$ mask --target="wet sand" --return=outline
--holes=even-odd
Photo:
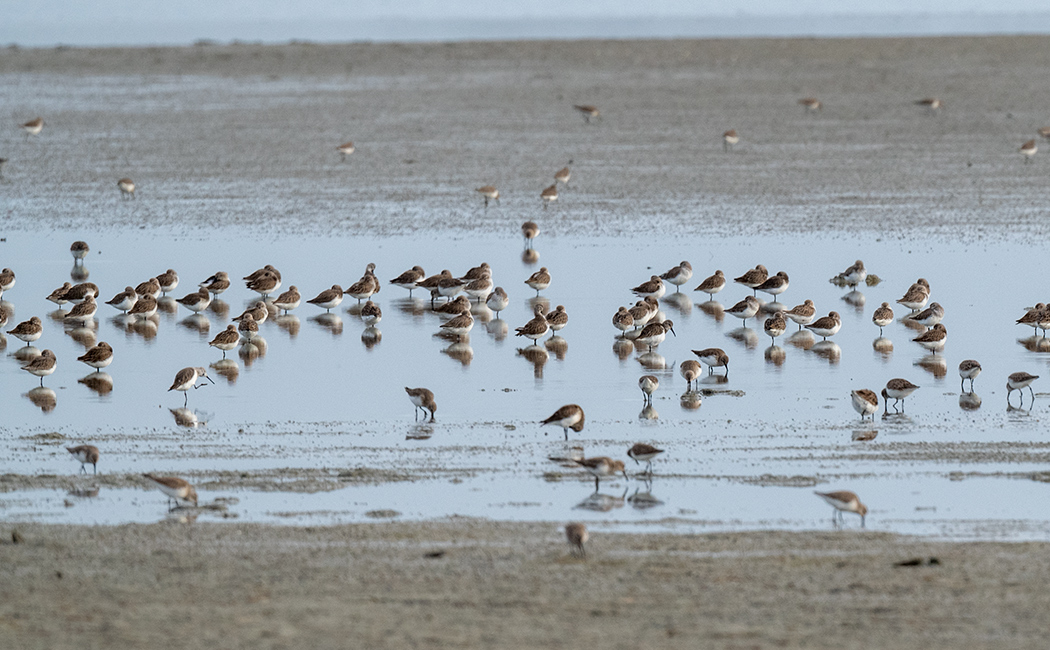
[[[1046,37],[618,42],[421,45],[246,45],[100,50],[7,50],[0,54],[1,111],[22,121],[46,113],[48,136],[9,155],[9,231],[137,227],[203,232],[217,216],[226,231],[261,236],[338,231],[380,235],[426,232],[515,232],[524,215],[539,214],[539,192],[567,159],[574,158],[575,200],[547,214],[548,233],[645,234],[654,226],[694,235],[826,231],[843,236],[1046,237],[1050,224],[1038,207],[1044,192],[1041,156],[1024,166],[1015,149],[1045,123],[1050,87],[1040,82],[1050,62]],[[949,543],[874,533],[615,534],[595,529],[587,562],[568,559],[558,524],[460,521],[301,528],[199,523],[91,527],[8,524],[24,541],[0,545],[0,639],[9,647],[544,647],[577,645],[687,647],[1012,647],[1038,645],[1046,632],[1048,544]],[[133,214],[111,209],[115,178],[134,175],[147,201]],[[505,205],[480,217],[470,189],[489,181],[502,187]],[[605,120],[589,127],[570,108],[573,103],[598,104]],[[347,166],[336,165],[334,146],[350,138],[360,144]],[[744,137],[734,154],[722,154],[720,134],[732,127]],[[795,101],[814,94],[826,102],[822,115],[805,115]],[[938,95],[950,108],[929,116],[912,101]],[[244,187],[264,183],[272,194],[264,201],[243,201]],[[895,562],[933,556],[940,565],[898,569]],[[1033,448],[1024,460],[1042,460],[1044,453]]]

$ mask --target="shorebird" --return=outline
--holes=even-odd
[[[961,383],[960,390],[962,391],[966,379],[969,379],[971,383],[970,389],[970,393],[973,393],[973,384],[976,377],[980,374],[982,369],[980,364],[978,361],[971,359],[960,362],[959,367],[959,372],[961,379]]]
[[[87,295],[84,300],[78,304],[74,305],[72,309],[65,315],[64,320],[67,322],[78,323],[87,323],[93,319],[97,310],[97,305],[93,297]]]
[[[536,291],[537,297],[541,291],[547,289],[550,285],[552,279],[547,267],[541,267],[538,271],[534,272],[529,278],[524,281],[525,284]]]
[[[160,297],[161,291],[160,282],[154,277],[137,285],[135,288],[136,293],[141,297],[149,296],[155,299]]]
[[[425,417],[428,410],[430,415],[430,422],[434,422],[434,417],[437,407],[433,392],[425,388],[411,388],[405,387],[404,389],[415,408],[414,413],[418,421],[419,411],[422,411]]]
[[[624,338],[626,331],[632,329],[634,325],[634,318],[625,306],[620,306],[617,312],[613,315],[612,322],[615,328],[621,331],[620,338]]]
[[[570,552],[574,555],[581,557],[586,557],[585,545],[589,538],[589,534],[585,525],[581,523],[571,523],[565,526],[565,531],[566,537],[570,546]]]
[[[258,293],[264,298],[280,289],[281,285],[281,278],[272,273],[265,273],[260,276],[252,280],[247,282],[247,288]]]
[[[892,323],[894,318],[894,314],[892,309],[887,302],[883,302],[874,312],[872,318],[873,323],[880,328],[880,337],[882,336],[884,327]]]
[[[723,134],[723,146],[724,152],[730,151],[740,140],[738,133],[735,129],[730,129]]]
[[[691,350],[699,359],[703,363],[709,367],[709,375],[713,373],[716,367],[726,367],[726,377],[728,377],[728,372],[729,356],[725,351],[719,348],[709,348],[702,350]]]
[[[138,300],[138,296],[133,287],[127,286],[124,291],[120,292],[105,304],[112,306],[126,314],[134,305]],[[64,302],[64,294],[63,295]]]
[[[568,322],[568,315],[563,305],[558,305],[555,310],[545,315],[549,327],[552,332],[557,332],[564,328]]]
[[[895,409],[898,402],[901,402],[901,411],[903,412],[905,399],[921,387],[913,384],[907,380],[899,378],[895,378],[888,381],[885,388],[884,398],[891,398],[895,400],[893,405]]]
[[[1050,139],[1050,126],[1045,126],[1038,129],[1038,134],[1045,139]]]
[[[1027,310],[1025,315],[1016,321],[1017,324],[1029,325],[1035,329],[1040,329],[1040,323],[1046,319],[1047,306],[1040,302],[1033,307]]]
[[[97,447],[90,445],[80,445],[73,447],[66,447],[67,451],[78,461],[81,463],[81,472],[86,473],[85,464],[93,464],[94,474],[97,474],[97,463],[100,457],[100,452]]]
[[[572,107],[581,114],[586,123],[590,123],[591,118],[594,118],[601,122],[601,115],[599,109],[592,105],[575,105]]]
[[[42,130],[44,125],[44,121],[42,117],[38,117],[34,119],[22,124],[21,127],[26,133],[26,142],[30,138],[28,137],[38,135]]]
[[[486,299],[486,305],[498,316],[500,312],[507,308],[509,304],[509,297],[503,288],[496,286]]]
[[[1019,151],[1025,158],[1026,163],[1030,162],[1032,158],[1036,153],[1038,149],[1036,144],[1036,140],[1032,139],[1021,145]]]
[[[866,416],[871,415],[874,422],[874,414],[877,410],[878,402],[878,396],[872,391],[868,389],[860,389],[851,391],[851,402],[853,407],[861,416],[863,420]]]
[[[814,319],[816,313],[813,301],[807,298],[804,303],[784,312],[784,315],[798,325],[798,330],[801,331],[802,327],[810,324]]]
[[[404,288],[408,290],[410,298],[413,291],[421,280],[425,279],[426,275],[422,267],[417,265],[404,272],[396,278],[390,281],[390,284]]]
[[[537,224],[531,221],[527,221],[522,224],[521,230],[524,238],[526,248],[531,248],[533,241],[538,235],[540,230]]]
[[[480,303],[483,298],[486,298],[492,292],[494,284],[490,276],[487,272],[482,277],[469,281],[462,289],[469,297],[474,298],[477,303]]]
[[[56,289],[49,294],[46,299],[51,302],[59,306],[69,303],[67,302],[66,295],[71,287],[72,286],[70,282],[65,282],[62,286]]]
[[[524,336],[535,341],[545,335],[550,327],[545,314],[545,308],[541,303],[534,306],[534,317],[523,326],[515,329],[516,336]]]
[[[470,269],[463,275],[459,279],[467,282],[485,277],[491,277],[491,267],[487,262],[483,262],[480,264]]]
[[[238,325],[238,332],[243,335],[247,342],[251,342],[258,333],[260,321],[256,320],[250,311],[241,315]]]
[[[722,270],[716,270],[715,274],[707,278],[694,290],[703,292],[709,294],[709,299],[713,299],[714,294],[719,292],[726,286],[726,281]]]
[[[242,278],[245,282],[246,286],[250,287],[251,283],[266,275],[274,275],[279,282],[282,278],[281,273],[272,265],[267,264],[263,267]]]
[[[1008,378],[1007,385],[1008,391],[1007,398],[1009,403],[1010,396],[1013,390],[1021,391],[1023,405],[1023,388],[1028,387],[1030,391],[1031,396],[1034,402],[1034,390],[1031,388],[1031,384],[1040,377],[1022,371],[1013,373]]]
[[[724,310],[726,313],[742,319],[742,326],[746,327],[746,320],[755,316],[758,312],[760,308],[760,304],[757,298],[748,296],[731,307]]]
[[[341,155],[340,162],[345,162],[347,156],[351,155],[355,150],[355,146],[353,142],[346,142],[336,147],[337,152]]]
[[[661,278],[653,274],[649,280],[631,289],[631,291],[640,297],[652,297],[658,299],[665,294],[666,288]]]
[[[825,341],[829,336],[833,336],[841,329],[841,318],[837,312],[832,311],[826,316],[818,319],[805,327],[815,334],[821,336]]]
[[[638,463],[643,462],[647,462],[647,470],[645,473],[652,476],[652,460],[665,451],[645,443],[636,443],[627,451],[627,455]]]
[[[370,300],[368,300],[363,305],[360,312],[360,316],[365,324],[371,326],[377,325],[382,319],[382,310],[377,304]]]
[[[771,295],[776,300],[777,296],[787,290],[789,286],[789,279],[786,272],[780,271],[775,276],[771,276],[762,283],[753,288],[756,291],[762,291]]]
[[[226,352],[236,348],[240,341],[240,335],[236,325],[230,323],[225,330],[219,332],[209,343],[210,346],[220,349],[223,353],[223,359],[226,359]]]
[[[19,324],[13,329],[6,332],[28,344],[38,340],[42,335],[42,320],[35,316]]]
[[[944,324],[938,323],[937,325],[912,340],[918,343],[924,348],[931,351],[935,354],[945,347],[946,339],[946,330]]]
[[[638,385],[643,394],[643,402],[650,405],[652,401],[652,394],[659,386],[659,379],[653,375],[643,375],[639,380]]]
[[[628,479],[623,461],[613,459],[603,456],[580,459],[574,459],[575,463],[583,468],[593,475],[595,479],[596,493],[600,488],[600,478],[607,477],[619,473],[623,475],[625,479]]]
[[[486,185],[474,190],[483,196],[484,200],[484,207],[487,208],[490,200],[499,202],[500,194],[499,190],[494,186],[490,185]]]
[[[693,382],[701,375],[702,367],[698,361],[690,359],[682,362],[680,366],[680,373],[683,378],[687,379],[687,391],[691,391]]]
[[[326,309],[326,312],[330,313],[331,309],[336,307],[343,301],[343,292],[340,285],[336,284],[329,289],[322,291],[314,298],[307,301],[308,303],[313,304]]]
[[[432,307],[438,295],[438,286],[441,281],[447,279],[453,279],[452,272],[445,268],[438,274],[427,277],[417,282],[417,288],[430,290],[431,296],[431,305]]]
[[[822,110],[822,102],[816,98],[809,97],[798,100],[798,104],[801,105],[806,113],[813,112],[817,112]]]
[[[113,357],[113,349],[107,342],[100,342],[88,350],[84,354],[76,359],[99,371],[103,368],[107,367],[112,363]]]
[[[842,272],[839,276],[851,289],[855,289],[857,285],[865,281],[868,275],[864,265],[863,261],[858,259],[855,263]]]
[[[268,318],[269,312],[268,306],[265,302],[260,300],[239,315],[231,319],[233,322],[243,322],[250,315],[254,321],[259,324],[263,323]]]
[[[123,199],[135,199],[135,194],[134,194],[136,186],[133,180],[129,178],[122,178],[117,181],[117,185]]]
[[[4,179],[3,173],[3,169],[5,165],[9,162],[9,159],[1,157],[0,158],[0,179]]]
[[[746,272],[740,277],[734,278],[734,282],[740,283],[749,288],[752,288],[756,297],[757,295],[757,287],[766,281],[768,277],[768,271],[763,265],[759,264],[754,268]]]
[[[630,315],[633,319],[633,325],[636,329],[645,326],[659,311],[659,306],[657,300],[651,297],[647,297],[642,300],[637,302],[633,307],[628,310]]]
[[[464,310],[458,315],[445,322],[440,325],[441,329],[451,335],[455,335],[460,340],[474,327],[474,319],[468,308]]]
[[[677,336],[673,329],[673,321],[669,320],[665,320],[660,322],[650,322],[642,329],[635,340],[635,345],[644,345],[648,347],[648,351],[652,352],[652,348],[657,346],[664,341],[668,331]]]
[[[692,266],[689,262],[683,260],[680,264],[672,268],[660,276],[660,280],[664,280],[676,286],[675,292],[678,293],[680,286],[684,284],[690,280],[693,274]]]
[[[296,309],[301,303],[302,298],[300,293],[295,285],[291,285],[288,290],[284,292],[277,298],[273,301],[273,305],[277,308],[284,311],[285,315],[290,311]]]
[[[174,499],[177,506],[180,501],[191,503],[196,507],[198,504],[198,496],[194,487],[184,479],[176,477],[169,477],[157,476],[147,473],[142,475],[151,482],[170,499]]]
[[[910,309],[914,312],[918,312],[926,306],[930,293],[930,287],[928,282],[923,278],[919,278],[915,283],[911,285],[902,298],[897,300],[896,302]]]
[[[541,425],[545,425],[552,424],[563,428],[565,439],[568,440],[568,430],[571,429],[575,432],[579,433],[584,428],[585,418],[584,412],[582,408],[575,404],[568,404],[560,408],[547,418],[541,421]]]
[[[926,107],[927,111],[931,113],[935,112],[944,108],[944,104],[940,99],[933,97],[935,98],[926,98],[914,101],[915,104]]]
[[[16,284],[16,274],[9,268],[4,268],[0,273],[0,298],[7,291],[9,291]]]
[[[571,175],[571,169],[567,166],[559,170],[554,174],[554,178],[556,182],[561,182],[567,186],[569,182]]]
[[[156,299],[151,296],[148,295],[139,297],[127,312],[127,315],[136,317],[140,316],[144,319],[148,319],[155,315],[158,309],[158,304]]]
[[[214,296],[218,296],[230,287],[230,279],[227,272],[220,271],[211,276],[203,282],[199,284],[200,287],[208,289]]]
[[[550,203],[557,201],[558,195],[557,183],[555,183],[542,190],[540,196],[545,210]]]
[[[931,302],[927,308],[916,314],[909,316],[909,320],[922,325],[928,328],[932,327],[941,322],[945,312],[943,307],[938,302]]]
[[[381,287],[374,273],[375,267],[374,262],[367,265],[363,276],[344,291],[345,294],[357,299],[359,304],[363,300],[369,299],[373,295],[379,292]]]
[[[827,493],[819,492],[814,492],[834,508],[833,522],[843,522],[843,512],[852,512],[861,516],[861,527],[865,526],[865,518],[868,511],[867,507],[859,501],[858,495],[850,491],[836,491]]]
[[[771,346],[776,344],[776,338],[784,334],[786,330],[787,326],[786,320],[782,312],[777,311],[763,323],[764,332],[771,337]]]
[[[159,284],[162,294],[166,294],[174,290],[178,286],[179,280],[178,274],[172,269],[168,269],[164,273],[160,274],[155,278]]]
[[[90,250],[89,246],[86,242],[78,240],[73,243],[70,248],[71,254],[76,262],[83,260],[88,254]]]
[[[436,313],[452,316],[458,315],[465,310],[469,311],[471,306],[469,299],[464,296],[457,296],[456,298],[433,307],[432,311]]]
[[[207,374],[207,370],[202,367],[188,367],[181,370],[177,373],[171,386],[168,391],[174,390],[184,392],[184,407],[188,402],[188,392],[191,388],[196,389],[200,387],[197,383],[198,378],[204,378],[214,384],[214,382]]]
[[[51,374],[55,371],[57,364],[57,360],[53,351],[45,348],[40,355],[20,368],[40,378],[40,385],[43,386],[43,378]]]

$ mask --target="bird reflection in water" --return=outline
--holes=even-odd
[[[500,318],[494,318],[486,324],[486,331],[493,336],[496,341],[501,341],[505,340],[509,332],[509,326],[507,322]]]
[[[474,357],[474,351],[469,342],[469,337],[464,341],[457,341],[445,348],[441,350],[442,353],[459,362],[465,367],[469,366]]]
[[[1042,336],[1035,335],[1025,338],[1017,339],[1018,344],[1019,344],[1027,350],[1031,352],[1042,353],[1050,352],[1050,339]]]
[[[691,390],[684,393],[680,396],[680,404],[683,409],[690,410],[694,410],[699,409],[702,403],[701,393]]]
[[[668,368],[668,364],[665,358],[656,351],[643,353],[637,357],[638,362],[647,370],[662,370]]]
[[[685,293],[672,293],[674,294],[665,295],[662,300],[665,303],[670,305],[682,315],[687,315],[691,313],[693,308],[692,300]]]
[[[301,325],[301,321],[297,316],[290,314],[286,314],[275,317],[274,321],[278,327],[289,335],[289,338],[295,338],[299,333]]]
[[[24,362],[28,362],[42,355],[42,353],[40,349],[30,344],[26,344],[26,345],[16,350],[11,354],[19,361]]]
[[[336,336],[342,334],[343,330],[343,320],[337,313],[325,313],[311,317],[310,320],[316,323]]]
[[[87,281],[89,279],[90,273],[84,264],[79,263],[75,263],[70,272],[70,276],[73,281],[79,283]]]
[[[743,343],[746,349],[756,349],[759,343],[759,337],[756,331],[750,328],[744,327],[740,327],[726,333],[726,336],[736,341]]]
[[[362,331],[361,340],[367,350],[371,350],[382,341],[382,333],[376,326],[369,326]]]
[[[216,374],[226,379],[229,385],[234,385],[239,375],[240,367],[238,363],[232,359],[226,358],[212,363],[210,367],[215,370]]]
[[[79,498],[94,498],[98,496],[100,491],[100,487],[96,485],[95,486],[79,487],[71,489],[67,492],[68,496]]]
[[[710,300],[699,304],[696,306],[706,315],[714,319],[718,323],[722,323],[724,320],[724,306],[720,303],[714,300]]]
[[[521,257],[522,262],[526,265],[533,265],[539,262],[540,254],[535,248],[528,248],[523,251]]]
[[[112,376],[100,370],[91,373],[77,381],[85,386],[100,396],[108,395],[113,389],[114,381]]]
[[[914,365],[918,366],[930,373],[936,378],[944,378],[947,374],[948,367],[946,359],[941,355],[930,354],[923,357],[916,361]]]
[[[211,325],[210,320],[202,314],[198,313],[189,316],[178,322],[181,326],[189,330],[197,332],[202,339],[207,338]]]
[[[549,359],[549,355],[546,349],[536,344],[527,347],[516,349],[517,355],[523,357],[533,365],[534,369],[534,377],[541,380],[543,376],[543,368]]]
[[[588,510],[598,512],[608,512],[614,509],[621,508],[625,505],[626,496],[629,488],[625,487],[623,494],[619,496],[603,494],[596,492],[592,493],[585,499],[576,505],[574,508]]]
[[[205,421],[201,420],[196,412],[185,407],[169,410],[174,417],[175,422],[177,426],[188,428],[197,428],[206,425]]]
[[[411,427],[406,434],[406,440],[426,440],[432,437],[434,430],[432,425],[419,423]]]
[[[766,362],[778,367],[782,367],[786,359],[786,351],[780,346],[772,345],[764,351],[764,357]]]
[[[627,502],[631,504],[634,509],[641,510],[645,510],[664,505],[664,501],[657,498],[651,493],[652,480],[645,482],[645,490],[647,491],[642,492],[640,487],[635,489],[635,491],[631,496],[627,498]]]
[[[563,361],[567,353],[569,347],[566,339],[560,336],[555,335],[545,341],[544,344],[545,349],[554,354],[558,361]]]
[[[652,404],[646,404],[642,410],[639,415],[639,419],[643,421],[655,421],[659,419],[659,414],[656,410]]]
[[[87,349],[93,347],[97,341],[97,322],[91,321],[89,326],[80,326],[63,330],[73,340]]]
[[[157,299],[157,312],[172,315],[176,315],[178,311],[178,304],[174,298],[170,296],[164,296]]]
[[[787,343],[799,349],[806,351],[810,350],[816,344],[815,337],[811,331],[803,329],[795,332],[786,339]]]
[[[854,290],[842,296],[842,300],[854,308],[858,313],[862,313],[866,302],[866,296],[861,292],[857,290]]]
[[[854,441],[867,441],[874,440],[878,434],[877,430],[854,430],[850,438]]]
[[[873,348],[878,354],[882,360],[888,362],[892,357],[894,348],[893,343],[890,339],[881,336],[873,340]]]
[[[57,394],[50,387],[38,386],[24,394],[36,407],[40,408],[42,412],[48,413],[54,410],[57,405]]]
[[[131,321],[125,329],[126,334],[140,336],[143,340],[150,341],[155,339],[158,333],[159,323],[159,318],[155,315],[145,318],[131,316]]]
[[[634,342],[619,337],[614,341],[613,348],[614,353],[620,361],[625,361],[631,357],[635,350]]]
[[[220,321],[224,321],[228,319],[230,308],[229,304],[215,296],[207,309],[212,313],[215,314]]]
[[[832,365],[837,364],[841,359],[841,350],[840,346],[832,341],[825,340],[814,344],[809,351],[826,360]]]
[[[961,409],[968,411],[973,411],[979,409],[982,403],[981,397],[976,394],[971,392],[967,393],[965,392],[959,395],[959,405]]]
[[[261,336],[256,335],[250,340],[244,340],[240,346],[238,351],[238,355],[242,360],[246,367],[250,367],[256,360],[265,356],[268,349],[267,341]]]

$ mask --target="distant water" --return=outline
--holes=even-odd
[[[484,19],[376,17],[364,19],[280,16],[246,19],[236,16],[173,16],[122,18],[92,16],[74,20],[66,16],[50,16],[37,13],[8,15],[0,23],[0,44],[31,46],[77,45],[88,46],[183,45],[202,40],[282,42],[297,40],[324,42],[370,41],[457,41],[484,40],[697,38],[776,37],[865,37],[1024,34],[1050,34],[1050,11],[1023,13],[942,13],[867,15],[759,15],[743,14],[700,17],[533,17]]]

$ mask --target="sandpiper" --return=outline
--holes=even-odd
[[[1027,310],[1025,314],[1015,322],[1021,324],[1028,325],[1036,329],[1040,329],[1040,323],[1046,319],[1047,305],[1040,302],[1033,307]]]
[[[621,338],[623,338],[627,330],[633,329],[634,323],[634,319],[629,310],[624,306],[620,306],[617,312],[613,315],[612,322],[615,328],[621,331]]]
[[[898,303],[910,309],[914,312],[918,312],[926,306],[930,293],[930,288],[928,282],[923,278],[919,278],[914,284],[909,287],[904,296],[896,301]]]
[[[579,405],[573,404],[568,404],[560,408],[547,418],[541,421],[541,425],[545,425],[552,424],[563,428],[565,439],[568,440],[568,430],[571,429],[575,432],[579,433],[584,428],[585,418],[584,411]]]
[[[430,411],[430,422],[434,422],[434,415],[436,411],[436,402],[432,391],[425,388],[412,388],[404,387],[405,390],[410,400],[415,407],[415,413],[417,420],[419,411],[423,411],[424,417],[426,416],[426,412]]]
[[[109,301],[105,303],[119,310],[126,314],[134,305],[138,300],[138,295],[132,286],[126,286],[124,291],[120,292]]]
[[[680,286],[686,283],[691,279],[693,272],[691,264],[684,260],[660,276],[660,279],[664,280],[676,286],[676,293],[678,293]]]
[[[469,299],[464,296],[457,296],[455,299],[435,306],[432,311],[436,313],[452,316],[460,314],[465,310],[470,310],[471,305]]]
[[[723,134],[723,146],[724,152],[728,152],[739,142],[740,138],[736,130],[734,129],[730,129]]]
[[[178,274],[172,269],[168,269],[163,273],[155,277],[160,287],[162,294],[166,294],[174,290],[178,286],[179,280]]]
[[[628,479],[623,461],[613,459],[603,456],[580,459],[574,459],[575,463],[582,467],[594,476],[595,480],[596,492],[600,489],[600,479],[605,477],[612,476],[619,473],[623,475],[625,479]]]
[[[1045,139],[1050,139],[1050,126],[1043,126],[1045,127],[1040,127],[1037,131],[1039,135]]]
[[[912,340],[918,343],[924,348],[931,351],[935,354],[945,347],[946,339],[946,330],[944,324],[938,323],[932,328]]]
[[[924,98],[913,102],[917,105],[926,107],[927,111],[932,113],[944,108],[944,104],[940,99],[933,97],[929,98]]]
[[[573,105],[573,108],[581,114],[586,123],[590,123],[591,118],[596,118],[599,122],[601,119],[601,115],[599,109],[592,105]]]
[[[174,390],[184,392],[184,407],[188,400],[188,392],[191,388],[195,389],[200,387],[197,383],[198,378],[204,378],[214,384],[214,382],[207,374],[207,370],[202,367],[188,367],[182,369],[177,373],[171,386],[168,391]]]
[[[42,336],[42,320],[35,316],[26,321],[20,323],[13,329],[6,332],[28,344],[37,340]]]
[[[557,201],[558,195],[557,183],[555,183],[542,190],[540,196],[545,210],[550,203]]]
[[[20,368],[40,378],[40,385],[43,386],[43,378],[51,374],[55,371],[57,364],[57,360],[53,351],[45,348],[40,355],[25,365]]]
[[[534,317],[523,326],[515,329],[516,336],[523,336],[533,340],[537,340],[546,334],[550,327],[545,315],[545,308],[541,303],[534,306]]]
[[[364,275],[356,282],[350,285],[343,293],[358,300],[358,303],[369,298],[380,291],[380,287],[377,279],[374,273],[375,267],[375,263],[369,263],[366,267]]]
[[[417,283],[426,277],[424,269],[417,265],[404,272],[396,278],[390,281],[390,284],[404,288],[408,290],[411,298],[412,292],[417,286]]]
[[[360,316],[365,324],[371,326],[378,324],[382,319],[382,310],[377,304],[370,300],[367,300],[361,308]]]
[[[0,297],[2,297],[3,293],[11,289],[16,284],[16,274],[9,268],[4,268],[0,273]]]
[[[865,526],[865,518],[868,511],[867,507],[859,501],[858,495],[850,491],[836,491],[827,493],[819,492],[814,492],[834,508],[833,512],[837,522],[842,522],[843,518],[843,512],[852,512],[861,516],[861,527]]]
[[[1025,158],[1026,163],[1030,162],[1032,158],[1036,153],[1038,149],[1036,142],[1036,140],[1032,139],[1022,144],[1019,151]]]
[[[154,277],[137,285],[135,288],[136,293],[141,297],[149,296],[155,299],[160,297],[161,291],[160,282]]]
[[[325,309],[328,313],[342,302],[344,294],[340,285],[336,284],[329,289],[322,291],[314,298],[307,301],[309,304],[313,304]]]
[[[66,292],[65,299],[70,302],[78,302],[83,301],[86,297],[90,296],[96,300],[99,296],[99,290],[98,286],[91,282],[87,282],[74,285]]]
[[[486,304],[498,317],[499,313],[505,309],[509,304],[509,298],[503,287],[495,287],[493,291],[486,297]]]
[[[219,332],[208,345],[220,349],[223,353],[223,359],[226,359],[226,352],[236,348],[240,341],[240,335],[236,325],[230,323],[225,330]]]
[[[474,190],[483,196],[484,200],[484,205],[487,209],[490,199],[499,202],[500,194],[499,190],[493,185],[486,185]]]
[[[462,291],[463,291],[467,283],[457,278],[449,277],[447,278],[442,278],[438,281],[436,286],[431,288],[432,296],[436,291],[436,295],[450,300]]]
[[[533,241],[538,235],[540,230],[537,224],[532,221],[527,221],[522,224],[521,230],[524,238],[526,248],[531,248]]]
[[[839,275],[843,282],[852,289],[866,280],[868,274],[865,268],[863,261],[858,259],[854,264],[849,267]]]
[[[239,317],[238,332],[243,335],[248,342],[251,342],[258,333],[259,329],[259,323],[250,311],[243,314]]]
[[[231,319],[233,322],[242,322],[250,315],[256,323],[260,324],[267,320],[269,313],[268,307],[265,302],[260,300],[255,302],[255,304],[247,309],[239,315]]]
[[[860,389],[851,391],[851,402],[853,407],[861,416],[863,420],[866,416],[871,415],[874,422],[874,414],[877,410],[878,402],[878,396],[872,391],[868,389]]]
[[[267,264],[263,267],[242,278],[248,287],[253,282],[266,275],[272,275],[276,277],[279,282],[282,278],[280,272],[272,265]]]
[[[643,375],[638,382],[639,387],[643,394],[643,399],[644,403],[649,404],[652,402],[652,393],[659,388],[659,379],[653,375]]]
[[[301,295],[296,286],[292,284],[289,288],[273,301],[274,306],[279,309],[284,311],[285,315],[290,311],[296,309],[301,303]]]
[[[568,185],[571,176],[571,172],[570,167],[566,166],[554,173],[554,178],[556,182],[560,182],[566,185]]]
[[[798,330],[801,331],[802,327],[810,324],[814,320],[815,314],[815,308],[812,300],[806,299],[804,303],[784,312],[784,315],[798,325]]]
[[[729,356],[725,351],[719,348],[709,348],[702,350],[691,350],[699,359],[703,363],[709,367],[709,374],[713,374],[714,368],[719,367],[726,367],[726,377],[728,377],[728,372]]]
[[[445,279],[453,279],[452,273],[448,269],[444,269],[438,274],[426,278],[417,282],[417,287],[423,289],[428,289],[431,294],[431,305],[433,306],[434,302],[439,294],[438,291],[439,283]]]
[[[135,194],[134,194],[136,186],[133,180],[129,178],[122,178],[117,181],[117,185],[123,199],[135,199]]]
[[[759,264],[754,268],[746,272],[741,276],[733,279],[734,281],[754,290],[754,295],[757,296],[757,287],[767,280],[768,276],[768,271],[763,265]]]
[[[202,287],[197,291],[175,300],[182,305],[194,313],[199,313],[207,309],[210,305],[212,301],[211,293],[207,289]]]
[[[941,322],[945,313],[944,309],[938,302],[932,302],[923,310],[916,314],[909,316],[909,320],[929,328]]]
[[[971,359],[960,362],[959,367],[959,372],[961,379],[961,383],[960,390],[962,391],[966,379],[969,379],[971,383],[970,388],[970,393],[973,393],[973,384],[975,379],[982,371],[981,365],[978,361]]]
[[[67,322],[78,323],[87,323],[93,319],[97,311],[97,304],[92,296],[86,296],[84,300],[78,304],[74,305],[72,309],[65,315],[64,320]]]
[[[66,295],[71,287],[72,286],[70,282],[65,282],[62,286],[56,289],[49,294],[46,299],[51,302],[59,306],[69,303],[67,302]]]
[[[459,279],[465,282],[469,282],[486,276],[491,277],[491,267],[487,262],[484,262],[470,269],[463,275]]]
[[[126,313],[130,316],[140,316],[144,319],[148,319],[155,315],[158,309],[158,304],[156,299],[151,296],[148,295],[139,297],[136,301]]]
[[[252,280],[247,283],[247,288],[258,293],[264,298],[277,291],[281,286],[281,279],[273,273],[266,273]]]
[[[107,367],[112,363],[113,357],[113,349],[107,342],[100,342],[88,350],[84,354],[76,359],[99,371],[103,368]]]
[[[631,291],[640,297],[652,297],[658,299],[665,294],[666,288],[661,278],[653,274],[649,280],[631,289]]]
[[[822,111],[822,103],[818,98],[809,97],[798,100],[799,105],[803,106],[805,113]]]
[[[647,470],[645,473],[652,476],[652,460],[665,451],[645,443],[636,443],[627,451],[627,455],[638,463],[643,462],[647,462]]]
[[[585,545],[589,538],[589,534],[585,525],[581,523],[570,523],[565,526],[565,532],[570,548],[571,553],[580,557],[586,557]]]
[[[753,288],[756,291],[762,291],[771,295],[775,301],[777,296],[787,290],[789,286],[789,279],[786,272],[780,271],[774,276],[769,277],[762,283]]]
[[[81,472],[86,473],[85,464],[92,464],[94,472],[97,475],[97,463],[100,458],[100,452],[97,447],[90,445],[81,445],[73,447],[66,447],[67,451],[78,461],[81,463]]]
[[[815,334],[821,336],[825,341],[829,336],[833,336],[841,329],[841,318],[837,312],[831,311],[827,316],[817,319],[806,327]]]
[[[551,276],[546,267],[541,267],[538,271],[534,272],[529,278],[524,281],[526,285],[535,290],[538,296],[541,291],[547,289],[551,283]]]
[[[690,359],[682,362],[680,366],[680,373],[683,378],[687,379],[687,391],[691,391],[693,387],[692,384],[701,375],[702,367],[698,361]]]
[[[456,337],[461,340],[463,336],[467,335],[474,325],[474,319],[469,310],[470,309],[466,309],[456,316],[441,324],[440,328],[445,332]]]
[[[355,146],[353,142],[346,142],[336,147],[337,152],[341,155],[340,162],[345,162],[347,156],[351,155],[355,150]]]
[[[1031,396],[1034,402],[1034,389],[1031,388],[1031,384],[1040,377],[1023,371],[1010,374],[1007,383],[1008,393],[1007,395],[1008,401],[1013,390],[1023,391],[1025,387],[1029,387]],[[1023,404],[1023,392],[1021,394]]]
[[[726,281],[722,270],[716,270],[715,274],[705,279],[695,290],[709,294],[709,299],[713,299],[714,294],[719,292],[726,286]]]
[[[90,250],[89,246],[86,242],[78,240],[73,243],[70,248],[70,251],[75,261],[83,260],[88,254]]]
[[[228,272],[220,271],[211,276],[203,282],[199,284],[200,287],[208,289],[214,296],[218,296],[230,287],[230,280]]]
[[[895,378],[888,381],[885,388],[885,393],[884,397],[892,398],[895,400],[893,405],[895,409],[898,402],[901,402],[901,411],[903,412],[905,399],[920,388],[920,387],[903,378]]]
[[[650,322],[642,329],[635,340],[636,347],[644,345],[648,347],[648,351],[651,352],[653,347],[657,346],[664,341],[668,331],[677,336],[673,329],[673,321],[669,320],[665,320],[661,322]]]
[[[784,334],[786,330],[787,326],[786,320],[782,312],[777,311],[763,323],[764,332],[771,337],[771,345],[776,345],[776,338]]]
[[[892,323],[894,318],[894,314],[892,309],[887,302],[883,302],[874,312],[872,318],[873,323],[880,328],[880,336],[882,336],[884,327]]]
[[[558,305],[555,310],[545,315],[549,327],[552,332],[557,332],[563,329],[568,324],[568,315],[563,305]]]
[[[162,492],[170,499],[174,499],[176,504],[180,501],[191,503],[196,507],[198,504],[198,496],[194,487],[188,482],[182,478],[158,476],[147,473],[142,476],[150,481]]]
[[[44,125],[44,121],[42,117],[38,117],[34,119],[22,124],[21,127],[25,132],[27,142],[31,135],[34,136],[40,134]]]
[[[746,320],[755,316],[758,312],[760,308],[760,304],[756,297],[749,296],[729,308],[725,309],[725,313],[742,319],[742,326],[746,327]]]

